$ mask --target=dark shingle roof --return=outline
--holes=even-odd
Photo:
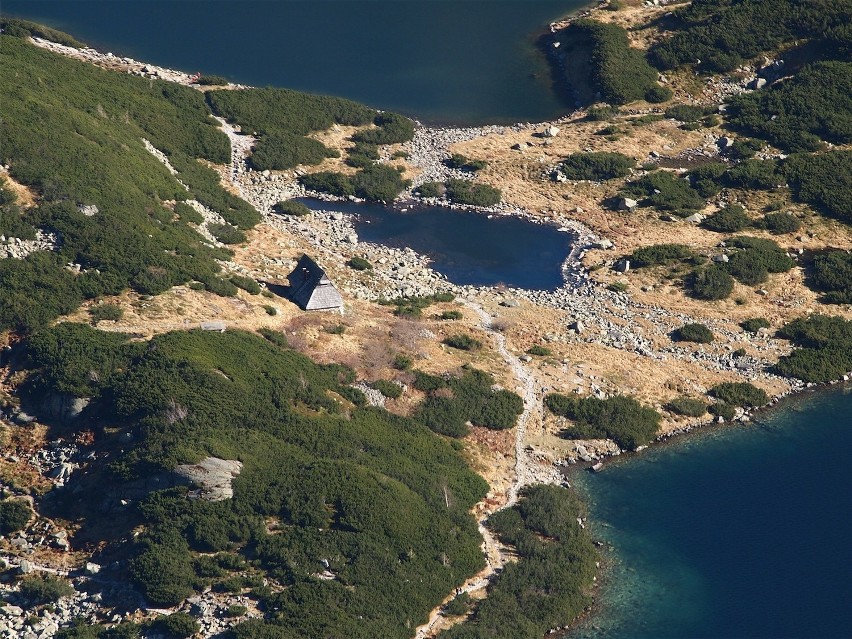
[[[313,259],[306,255],[302,255],[293,271],[288,278],[290,285],[290,296],[293,302],[305,310],[322,310],[341,309],[343,305],[342,297],[324,271]]]

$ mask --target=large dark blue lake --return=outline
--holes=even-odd
[[[425,121],[469,124],[548,120],[571,110],[553,92],[546,62],[535,46],[536,38],[549,23],[589,3],[583,0],[83,0],[3,0],[2,13],[32,19],[66,31],[97,48],[171,68],[224,75],[233,81],[262,86],[271,85],[347,97],[384,109],[397,110]]]
[[[601,611],[568,636],[575,639],[826,638],[849,637],[852,630],[852,481],[848,452],[852,447],[852,389],[792,401],[751,425],[720,428],[657,447],[626,461],[607,466],[600,474],[581,473],[572,480],[588,498],[595,535],[614,545],[613,565],[602,592]]]
[[[430,257],[430,265],[454,283],[462,285],[493,286],[498,285],[539,290],[557,289],[563,282],[561,267],[571,248],[572,235],[558,230],[552,226],[537,224],[513,217],[493,216],[432,206],[412,208],[402,212],[398,209],[377,204],[345,202],[325,202],[306,198],[301,200],[311,208],[338,211],[352,216],[360,241],[398,248],[408,247]]]

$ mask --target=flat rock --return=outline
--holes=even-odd
[[[638,201],[634,199],[626,197],[620,197],[617,202],[617,209],[621,211],[633,211],[638,205]]]
[[[209,501],[219,501],[233,497],[231,481],[240,474],[243,464],[235,460],[228,460],[212,457],[207,457],[197,464],[180,465],[175,468],[175,474],[200,487],[202,492],[200,497]]]

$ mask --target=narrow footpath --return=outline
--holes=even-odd
[[[559,481],[554,473],[552,477],[542,476],[529,456],[525,446],[527,427],[533,417],[541,418],[541,403],[534,377],[523,365],[519,358],[508,350],[505,336],[493,328],[491,316],[476,302],[465,300],[464,304],[480,317],[482,327],[492,338],[496,348],[520,384],[518,390],[522,396],[524,408],[517,421],[515,432],[515,470],[507,495],[506,502],[496,510],[484,510],[478,522],[478,529],[483,538],[483,550],[487,566],[467,581],[430,613],[427,623],[417,628],[414,639],[430,639],[451,625],[441,614],[442,607],[460,593],[466,593],[477,598],[488,586],[492,578],[498,574],[510,559],[508,551],[484,524],[494,512],[515,505],[522,487],[535,483]],[[485,502],[480,502],[473,510],[477,511]]]

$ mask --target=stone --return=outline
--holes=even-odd
[[[613,269],[617,272],[624,273],[629,272],[630,268],[630,260],[626,259],[621,259],[615,262]]]
[[[87,562],[85,565],[85,572],[90,575],[94,575],[100,572],[101,568],[99,564],[92,562]]]
[[[545,137],[555,137],[560,133],[560,129],[559,127],[551,126],[546,129],[544,133]]]
[[[719,148],[723,149],[727,149],[734,145],[734,139],[730,137],[720,137],[717,143]]]
[[[201,488],[201,498],[210,501],[219,501],[233,497],[231,482],[240,474],[243,464],[235,460],[226,460],[214,457],[207,457],[197,464],[178,465],[175,469],[175,474],[179,477],[185,479]]]
[[[684,221],[691,223],[700,223],[704,218],[701,214],[697,213],[694,214],[685,218]]]
[[[621,211],[628,211],[632,212],[638,206],[638,202],[634,199],[625,197],[618,198],[617,209]]]
[[[82,205],[78,205],[78,211],[85,216],[91,217],[99,213],[99,208],[95,205],[84,205],[80,204]]]
[[[505,299],[500,302],[500,305],[504,307],[515,308],[520,306],[520,304],[517,300],[513,299]]]
[[[76,467],[72,464],[67,462],[63,462],[50,473],[51,477],[55,479],[58,485],[64,485],[70,477]]]
[[[77,418],[89,404],[92,399],[84,397],[76,397],[68,393],[50,393],[45,398],[41,405],[40,409],[48,416],[59,420],[63,423],[67,423]]]
[[[14,417],[15,422],[22,425],[28,424],[37,421],[35,417],[28,414],[23,411],[18,411]]]
[[[19,574],[29,574],[35,571],[35,565],[31,562],[27,560],[21,560],[18,567]]]
[[[711,258],[712,261],[718,263],[725,263],[729,262],[729,258],[728,255],[724,254],[716,254],[718,255],[713,255]]]

